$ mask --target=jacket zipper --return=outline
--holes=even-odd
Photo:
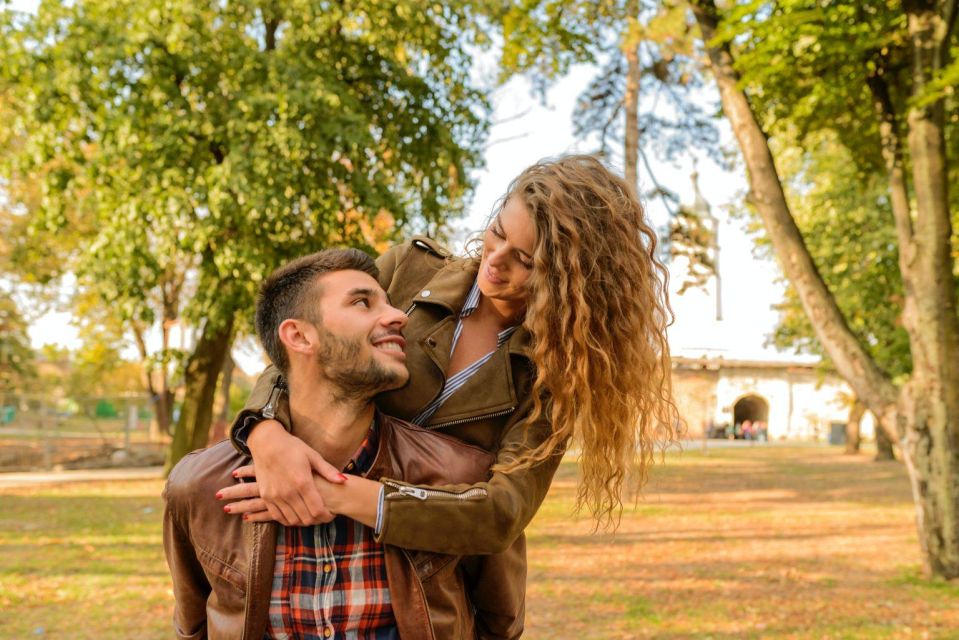
[[[508,414],[514,411],[516,407],[509,407],[507,409],[487,414],[460,419],[433,425],[427,425],[426,428],[430,430],[461,424],[472,421],[495,417]]]
[[[405,314],[406,316],[410,316],[410,315],[417,305],[418,304],[414,301],[406,311]]]
[[[487,496],[487,490],[482,488],[471,488],[461,492],[454,492],[435,489],[425,489],[401,484],[391,480],[382,480],[383,484],[397,490],[385,496],[389,499],[396,495],[408,496],[416,498],[420,500],[426,500],[430,498],[455,500],[462,501],[484,498]]]
[[[275,419],[275,402],[279,399],[279,395],[286,389],[286,384],[279,379],[274,385],[272,389],[267,403],[262,409],[261,413],[264,418],[271,419]]]

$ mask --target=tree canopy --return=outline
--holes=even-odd
[[[211,356],[201,368],[187,369],[187,395],[211,404],[212,392],[190,388],[190,381],[217,373],[233,334],[245,328],[259,281],[285,259],[338,243],[366,248],[410,230],[434,228],[461,211],[471,186],[467,170],[479,163],[488,107],[484,95],[471,84],[469,73],[469,4],[414,2],[359,2],[335,5],[308,0],[285,2],[242,0],[170,4],[156,0],[82,0],[74,3],[42,2],[36,15],[0,13],[0,34],[5,52],[0,65],[0,95],[12,116],[0,158],[0,172],[7,181],[40,185],[41,198],[28,210],[30,247],[34,255],[56,252],[59,269],[76,272],[81,287],[93,289],[125,322],[151,324],[179,317],[203,330],[192,358],[205,348]]]

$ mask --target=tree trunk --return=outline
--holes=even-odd
[[[640,9],[638,0],[632,0],[628,5],[630,12],[626,34],[623,39],[622,50],[627,62],[626,86],[624,100],[625,113],[624,134],[624,178],[637,195],[639,193],[638,172],[639,150],[639,100],[641,71],[639,57],[639,43],[638,22]]]
[[[184,377],[185,394],[179,418],[177,422],[165,470],[166,474],[186,454],[196,449],[206,446],[213,415],[213,403],[219,377],[232,342],[232,318],[225,324],[217,326],[207,322],[193,352],[188,360]]]
[[[901,393],[900,408],[906,419],[906,434],[901,443],[904,461],[910,469],[926,573],[951,578],[959,578],[959,318],[956,307],[956,287],[953,271],[951,211],[949,206],[947,161],[944,131],[944,100],[923,104],[917,101],[945,64],[948,48],[946,37],[955,19],[954,2],[903,1],[911,43],[911,101],[908,116],[908,142],[916,204],[913,270],[916,304],[908,309],[915,315],[902,319],[909,334],[914,371]]]
[[[207,445],[209,446],[226,438],[226,428],[230,415],[230,393],[235,365],[232,355],[228,352],[224,360],[222,375],[220,385],[219,399],[216,404],[217,408],[216,417],[211,428]]]
[[[161,436],[171,434],[170,426],[172,421],[173,395],[168,386],[168,377],[165,364],[161,365],[159,373],[160,385],[158,390],[156,383],[157,372],[151,362],[144,335],[144,328],[134,323],[132,330],[144,369],[144,384],[150,397],[154,417],[150,425],[150,438],[154,441],[159,440]],[[168,331],[164,329],[163,337],[164,349],[166,349]]]
[[[893,446],[894,442],[889,436],[886,430],[880,427],[877,422],[875,434],[877,451],[874,460],[878,462],[883,461],[892,461],[896,460]]]
[[[850,409],[845,431],[846,435],[846,440],[844,453],[848,455],[854,455],[859,453],[861,440],[860,430],[861,420],[866,411],[866,407],[856,399]],[[882,429],[877,428],[877,431]]]
[[[900,438],[903,457],[912,484],[924,570],[929,575],[959,578],[959,375],[959,321],[956,314],[955,293],[949,244],[951,235],[947,193],[941,103],[923,107],[912,106],[909,116],[909,143],[916,197],[915,251],[907,244],[909,266],[903,280],[910,278],[915,292],[914,305],[907,305],[905,318],[914,364],[912,379],[899,391],[858,342],[813,263],[789,209],[768,143],[739,81],[729,46],[715,41],[720,16],[713,0],[690,0],[720,92],[723,109],[739,142],[749,174],[750,194],[785,274],[796,289],[818,338],[842,376],[889,434]],[[904,1],[913,47],[915,84],[920,92],[934,69],[940,68],[945,47],[934,39],[949,33],[951,23],[944,28],[935,11],[936,1]],[[902,220],[897,220],[897,230],[902,231]],[[951,8],[945,14],[956,19]]]
[[[153,405],[155,420],[155,431],[151,431],[151,437],[157,439],[162,436],[172,435],[172,415],[174,399],[173,393],[168,389],[165,382],[158,393],[151,393],[151,401]]]

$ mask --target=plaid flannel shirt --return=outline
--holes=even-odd
[[[399,640],[388,586],[383,546],[375,542],[373,530],[358,522],[343,516],[338,516],[330,523],[305,527],[280,527],[277,541],[272,592],[270,602],[268,640],[314,639]],[[354,474],[364,474],[373,463],[379,442],[375,420],[369,434],[343,472]]]

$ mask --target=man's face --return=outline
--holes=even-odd
[[[405,360],[405,342],[401,332],[407,323],[407,317],[403,312],[390,305],[383,289],[370,275],[359,271],[345,270],[322,275],[319,284],[323,291],[318,303],[319,321],[316,327],[318,334],[317,363],[323,375],[335,385],[344,399],[370,399],[379,392],[401,388],[410,379]]]

